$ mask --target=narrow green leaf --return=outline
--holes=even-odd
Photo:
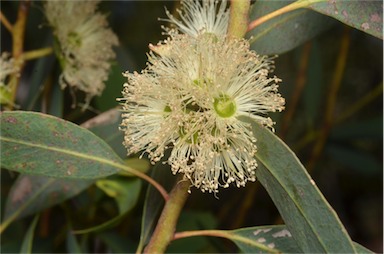
[[[259,163],[259,167],[256,171],[256,176],[272,198],[293,237],[303,252],[340,253],[340,252],[351,253],[356,253],[350,238],[335,212],[325,199],[294,153],[276,136],[268,129],[250,120],[254,135],[257,139],[258,151],[256,155]]]
[[[121,158],[125,158],[127,155],[127,151],[125,147],[124,147],[122,143],[124,139],[124,133],[121,131],[119,131],[119,126],[121,122],[121,112],[116,108],[106,111],[82,124],[82,126],[90,130],[106,142],[110,146],[114,149],[114,150]]]
[[[93,179],[103,177],[117,173],[122,166],[123,162],[112,150],[106,143],[89,131],[74,124],[52,116],[46,115],[40,113],[16,111],[17,112],[3,112],[1,115],[1,163],[3,167],[7,169],[24,173],[36,174],[60,178],[85,179]]]
[[[20,251],[22,254],[32,253],[32,246],[34,235],[34,231],[38,221],[39,216],[37,215],[36,215],[29,228],[25,236],[24,237]]]
[[[268,55],[275,54],[280,54],[288,51],[315,37],[318,34],[329,28],[333,23],[332,19],[307,9],[299,9],[274,18],[264,23],[247,33],[246,37],[250,38],[251,48],[259,54],[264,54]],[[250,12],[250,21],[255,20],[287,5],[295,1],[257,1],[253,5]]]
[[[5,209],[4,221],[9,218],[18,219],[26,216],[32,214],[39,212],[44,209],[50,207],[76,195],[93,183],[93,181],[91,180],[56,179],[37,175],[19,175],[12,187],[7,198]]]
[[[76,238],[70,228],[67,232],[66,245],[67,249],[67,253],[83,253],[83,252]]]
[[[311,4],[308,8],[332,17],[348,25],[381,39],[383,39],[383,1],[376,0],[370,1],[354,1],[336,0],[334,1],[325,1],[317,3]]]
[[[126,215],[127,214],[121,214],[103,223],[89,228],[76,230],[73,231],[74,234],[86,234],[94,232],[99,232],[110,228],[113,227],[119,223]]]

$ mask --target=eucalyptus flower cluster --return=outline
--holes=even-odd
[[[257,151],[256,142],[249,125],[241,120],[242,116],[250,117],[262,125],[272,128],[274,123],[267,115],[268,112],[280,111],[284,109],[284,100],[278,92],[279,78],[269,75],[273,67],[271,60],[252,51],[247,40],[230,38],[227,34],[229,15],[226,1],[183,1],[183,11],[179,11],[180,21],[168,13],[168,21],[177,27],[164,30],[169,37],[155,46],[150,45],[147,68],[139,73],[123,73],[127,80],[124,86],[122,104],[123,109],[121,129],[125,132],[124,144],[130,154],[139,153],[146,154],[154,164],[164,157],[165,151],[170,150],[170,154],[166,161],[174,174],[181,173],[196,187],[204,191],[217,193],[220,187],[228,188],[232,182],[239,187],[245,185],[247,181],[255,181],[255,172],[257,165],[255,155]]]
[[[90,99],[96,95],[100,95],[104,89],[111,65],[111,60],[116,56],[112,47],[118,45],[118,41],[117,37],[108,26],[108,23],[105,15],[97,12],[97,6],[100,1],[47,1],[44,6],[46,17],[53,29],[56,41],[56,45],[55,49],[63,70],[59,81],[62,88],[69,87],[83,91],[86,95],[86,104],[88,104]]]

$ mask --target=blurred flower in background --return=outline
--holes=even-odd
[[[54,34],[57,41],[56,53],[58,56],[63,71],[60,77],[60,84],[62,88],[69,87],[80,90],[86,93],[86,105],[89,104],[90,99],[96,95],[100,95],[104,89],[111,65],[111,61],[116,57],[112,47],[118,45],[118,38],[108,26],[106,16],[96,11],[99,1],[47,1],[44,6],[47,19],[54,30]]]

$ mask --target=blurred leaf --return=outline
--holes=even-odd
[[[81,125],[83,127],[87,128],[104,140],[107,144],[111,146],[114,150],[121,158],[125,158],[127,155],[127,151],[125,147],[124,147],[122,143],[124,139],[124,132],[119,130],[119,126],[121,122],[121,112],[115,108],[102,113]]]
[[[20,253],[24,254],[27,253],[32,253],[32,245],[34,236],[34,232],[38,221],[39,216],[37,215],[36,215],[33,220],[25,235],[21,246]]]
[[[278,252],[279,253],[301,253],[302,251],[297,244],[295,240],[290,232],[285,225],[274,225],[272,226],[261,226],[257,227],[243,228],[231,231],[227,231],[230,235],[229,239],[235,242],[242,252],[247,253],[267,252],[272,253]],[[353,244],[357,251],[357,253],[374,253],[362,246],[354,242]]]
[[[247,118],[246,122],[251,122],[254,135],[257,139],[258,150],[256,157],[260,165],[256,171],[256,175],[258,179],[267,191],[274,202],[293,237],[303,252],[320,252],[322,253],[339,252],[355,253],[351,240],[335,212],[325,199],[294,153],[276,136],[268,129]]]
[[[330,138],[338,140],[346,140],[358,138],[362,138],[383,139],[383,116],[375,118],[369,119],[352,123],[346,123],[334,126],[331,131]]]
[[[247,33],[246,37],[248,38],[253,37],[250,39],[251,45],[251,49],[255,50],[258,54],[263,54],[267,55],[284,53],[292,49],[313,38],[313,37],[329,28],[333,24],[332,19],[325,16],[306,9],[299,9],[274,18],[264,23]],[[253,5],[250,12],[250,21],[254,20],[292,3],[293,1],[257,1]]]
[[[114,226],[123,219],[130,210],[137,204],[141,189],[141,185],[142,183],[141,179],[136,178],[134,179],[123,179],[114,177],[116,178],[110,179],[104,179],[96,181],[96,185],[101,189],[109,196],[115,199],[119,208],[119,215],[99,225],[85,229],[82,229],[74,231],[75,234],[84,234],[92,232],[96,232],[104,230],[110,228]]]
[[[302,107],[305,112],[309,127],[308,129],[312,129],[315,125],[319,115],[323,101],[323,97],[322,97],[324,86],[328,83],[324,82],[324,77],[322,48],[314,41],[311,48],[309,60],[307,73],[303,75],[307,75],[307,81],[303,93],[303,107]]]
[[[39,212],[44,209],[50,207],[76,195],[93,183],[93,180],[83,180],[61,179],[50,178],[48,177],[36,175],[22,175],[24,174],[18,176],[18,178],[13,185],[7,198],[7,202],[5,208],[4,220],[13,217],[13,219],[25,217],[25,216]]]
[[[103,232],[99,234],[98,235],[98,236],[106,245],[108,249],[109,250],[105,253],[135,253],[135,248],[137,243],[135,243],[131,241],[125,237],[123,237],[119,234],[114,232]]]
[[[326,152],[336,161],[342,164],[347,166],[357,172],[368,175],[377,174],[377,175],[382,173],[382,162],[377,161],[376,157],[370,154],[363,150],[358,150],[351,147],[345,147],[331,143],[332,144],[328,144],[325,148]]]
[[[142,180],[138,179],[127,179],[117,178],[115,179],[103,179],[96,181],[96,185],[101,189],[109,196],[115,199],[118,205],[119,209],[119,214],[123,214],[132,209],[136,204],[140,193]]]
[[[30,110],[41,110],[41,106],[38,102],[42,95],[44,87],[44,83],[46,79],[50,74],[52,70],[55,65],[55,57],[52,53],[51,55],[37,59],[33,67],[32,75],[28,83],[28,95],[21,105],[23,109]],[[60,101],[54,101],[53,99],[52,104],[58,104],[54,107],[59,107]],[[59,87],[57,79],[51,83]],[[60,115],[55,115],[58,116]]]
[[[379,38],[383,40],[383,1],[379,1],[375,0],[371,1],[353,1],[336,0],[332,1],[325,1],[313,4],[307,7],[321,13],[332,17],[348,25],[367,33]]]
[[[71,229],[70,228],[67,232],[66,242],[67,252],[68,253],[83,253],[83,252],[78,242]]]
[[[64,95],[63,91],[60,86],[58,81],[54,82],[53,81],[52,94],[48,95],[50,100],[49,103],[50,103],[48,112],[49,114],[57,117],[62,118],[63,114],[63,105]]]
[[[29,173],[61,178],[84,179],[92,179],[99,178],[114,174],[119,171],[118,166],[122,164],[121,160],[111,149],[106,143],[89,131],[74,124],[55,117],[39,113],[18,111],[16,112],[3,112],[1,115],[1,164],[5,168],[23,173]]]

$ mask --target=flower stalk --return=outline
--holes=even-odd
[[[188,190],[190,186],[189,181],[181,180],[183,181],[178,181],[169,195],[169,198],[165,205],[156,227],[152,237],[149,243],[145,249],[144,248],[144,253],[164,253],[166,249],[169,244],[173,239],[178,219],[184,205],[189,195]]]
[[[228,35],[238,38],[240,38],[244,37],[244,36],[247,31],[249,12],[250,4],[250,0],[231,0],[230,13],[230,17],[228,31]]]

